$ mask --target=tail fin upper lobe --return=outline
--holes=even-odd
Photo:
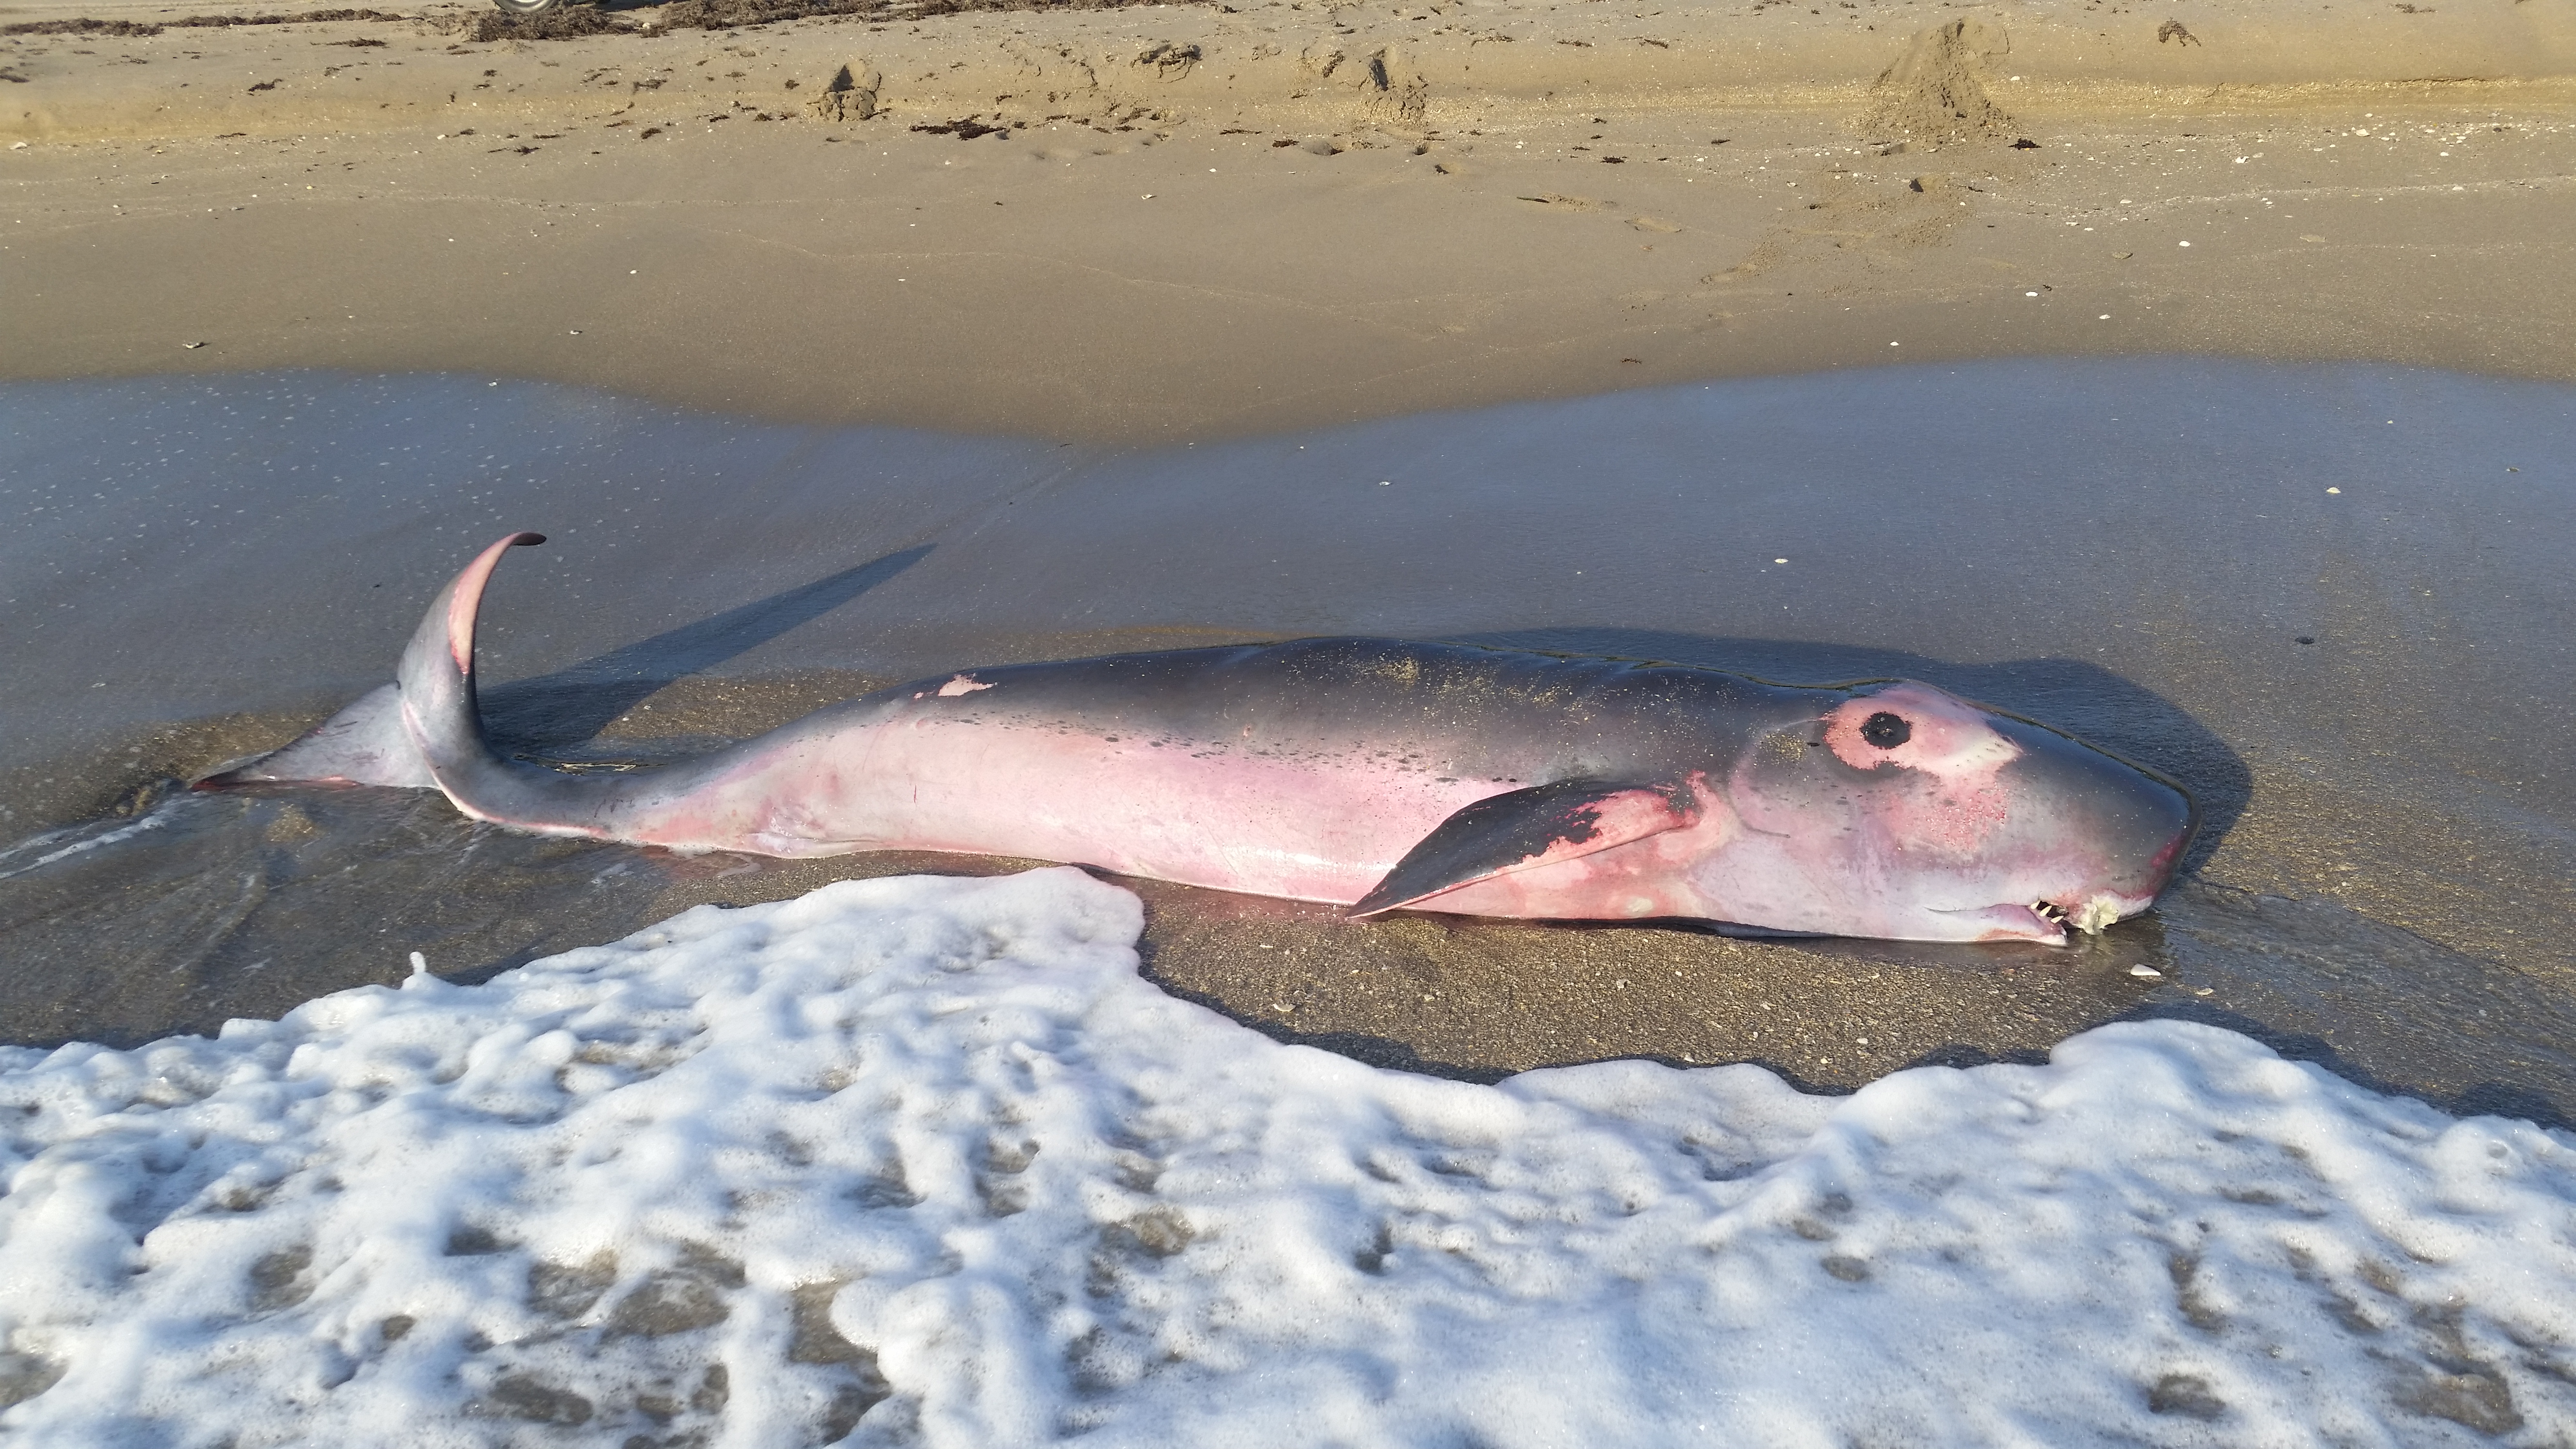
[[[402,723],[437,786],[467,815],[487,819],[500,818],[475,804],[499,778],[518,774],[490,752],[482,730],[475,680],[475,632],[481,595],[501,557],[512,547],[542,544],[544,535],[520,532],[504,538],[484,549],[434,598],[404,652],[397,671]]]

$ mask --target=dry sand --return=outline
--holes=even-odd
[[[2197,351],[2279,359],[2379,358],[2546,379],[2576,377],[2576,9],[2567,0],[2121,5],[2114,3],[1292,4],[959,13],[903,23],[831,17],[728,30],[673,28],[674,7],[612,12],[633,31],[557,41],[470,41],[480,9],[438,6],[410,19],[0,36],[0,378],[314,366],[535,376],[780,419],[887,421],[1113,442],[1193,438],[1690,378],[2003,354]],[[228,10],[186,4],[39,4],[0,9],[0,26],[88,18],[140,28]]]

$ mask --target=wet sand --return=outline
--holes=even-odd
[[[2557,721],[2576,679],[2566,632],[2576,393],[2387,367],[2283,368],[2169,359],[1879,370],[1683,387],[1143,451],[747,423],[524,384],[324,376],[54,385],[0,389],[0,474],[28,523],[0,547],[28,670],[0,779],[14,834],[100,817],[0,860],[0,1011],[16,1041],[137,1040],[404,974],[411,950],[467,979],[703,903],[775,899],[841,876],[1010,865],[894,856],[795,864],[540,841],[469,824],[432,796],[311,789],[174,799],[172,783],[273,743],[384,678],[423,601],[462,557],[504,528],[541,523],[555,538],[502,572],[483,634],[495,733],[541,757],[648,763],[749,734],[875,684],[971,664],[1305,633],[1382,632],[1674,660],[1804,682],[1908,674],[2073,730],[2186,781],[2211,822],[2185,882],[2154,914],[2071,950],[1732,940],[1696,932],[1405,919],[1355,926],[1317,910],[1146,883],[1148,972],[1172,990],[1277,1034],[1385,1063],[1472,1077],[1608,1056],[1764,1063],[1809,1086],[1849,1087],[1913,1062],[2030,1058],[2082,1027],[2137,1014],[2192,1015],[2451,1108],[2576,1121],[2576,949],[2576,794]]]
[[[558,41],[471,40],[480,7],[433,6],[398,20],[0,36],[1,377],[30,380],[317,366],[553,379],[732,414],[1117,443],[1217,438],[1507,400],[1583,395],[1684,380],[1994,356],[2201,353],[2276,360],[2363,359],[2567,381],[2576,319],[2576,20],[2563,4],[2467,0],[2432,7],[2205,3],[2169,15],[2069,3],[1977,7],[1837,0],[1833,5],[1175,5],[689,30],[654,6],[613,12],[629,32]],[[262,7],[44,1],[0,10],[6,26],[89,19],[136,28]]]

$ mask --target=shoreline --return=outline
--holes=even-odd
[[[979,665],[1294,635],[1381,634],[1675,662],[1800,683],[1910,676],[2061,729],[2186,782],[2210,821],[2197,881],[2147,918],[2073,952],[1740,942],[1676,931],[1461,923],[1348,927],[1327,914],[1142,883],[1157,982],[1336,1052],[1473,1074],[1611,1054],[1754,1060],[1844,1086],[1957,1047],[2004,1057],[2143,1009],[2190,1013],[2429,1100],[2564,1122],[2576,1095],[2564,1001],[2576,960],[2548,925],[2576,909],[2565,826],[2576,798],[2550,742],[2565,684],[2567,387],[2363,367],[2309,370],[2142,360],[1912,369],[1666,390],[1151,452],[748,424],[521,385],[325,378],[66,386],[9,416],[26,526],[8,547],[31,684],[15,696],[0,810],[149,809],[148,781],[196,775],[380,684],[457,558],[530,521],[557,538],[502,579],[481,645],[493,737],[529,757],[645,765],[760,732],[873,685]],[[842,877],[965,866],[915,857],[772,862],[576,844],[479,826],[422,792],[314,790],[193,797],[93,825],[0,864],[0,905],[18,968],[0,986],[22,1033],[69,1037],[263,1014],[404,966],[406,948],[467,974],[637,929],[691,903],[772,900]],[[118,840],[28,873],[17,865],[121,830]],[[176,713],[205,722],[152,744],[149,723]]]

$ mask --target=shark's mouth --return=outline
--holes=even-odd
[[[2058,901],[2042,898],[2026,903],[1935,911],[1939,914],[1983,927],[1978,940],[2024,940],[2063,945],[2076,934],[2098,934],[2117,921],[2142,912],[2152,904],[2152,898],[2132,898],[2105,891]]]

